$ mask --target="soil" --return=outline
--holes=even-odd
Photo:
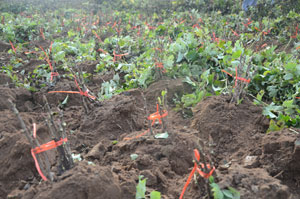
[[[5,52],[6,51],[10,48],[11,48],[10,44],[2,41],[0,41],[0,52]]]
[[[147,195],[153,190],[160,191],[164,199],[178,199],[194,164],[193,159],[193,149],[201,149],[206,157],[201,157],[200,163],[205,159],[210,161],[216,169],[213,175],[221,188],[233,187],[240,192],[242,198],[265,198],[292,199],[300,198],[300,146],[299,136],[292,131],[287,129],[277,132],[266,133],[269,121],[262,114],[262,109],[252,103],[250,99],[245,98],[241,104],[237,105],[231,104],[229,96],[216,96],[208,97],[202,101],[193,109],[191,118],[183,118],[181,114],[173,111],[175,98],[192,90],[180,79],[166,79],[158,81],[152,84],[146,90],[135,89],[124,92],[98,104],[86,100],[89,108],[87,113],[83,107],[80,94],[48,93],[50,91],[77,91],[74,81],[62,78],[50,87],[42,89],[38,92],[33,93],[21,88],[15,88],[10,80],[2,76],[0,86],[0,198],[102,198],[120,199],[135,198],[136,188],[140,174],[147,178]],[[35,165],[30,153],[30,146],[15,115],[10,111],[7,102],[8,97],[15,103],[28,128],[31,129],[33,122],[37,123],[37,136],[41,144],[52,140],[44,121],[45,113],[43,109],[44,103],[42,95],[46,96],[54,113],[68,95],[69,97],[67,104],[63,106],[65,122],[72,153],[81,155],[82,160],[76,162],[74,168],[61,174],[57,172],[58,161],[56,149],[45,152],[49,155],[53,173],[56,174],[53,182],[43,181],[36,170]],[[155,123],[152,129],[152,133],[148,131],[149,123],[147,115],[156,112],[157,97],[161,96],[161,90],[167,90],[167,103],[168,115],[164,119],[165,130],[159,123]],[[186,190],[184,198],[208,198],[204,179],[197,176],[197,183],[194,179]],[[166,139],[157,139],[152,135],[166,131],[170,136]],[[96,94],[99,89],[99,84],[92,81],[88,84]],[[92,72],[94,67],[93,62],[81,67]],[[99,79],[107,79],[114,77],[108,73]],[[132,159],[131,154],[137,154],[136,159]],[[144,136],[135,137],[144,132]]]

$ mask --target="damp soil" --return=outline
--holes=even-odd
[[[266,133],[269,123],[268,119],[262,116],[262,109],[252,103],[250,99],[245,98],[241,104],[237,105],[229,103],[230,96],[212,96],[205,99],[192,109],[192,117],[186,118],[179,112],[175,112],[174,98],[192,90],[180,79],[166,79],[158,81],[152,84],[146,90],[136,89],[130,90],[97,104],[88,102],[89,112],[83,108],[81,96],[77,94],[69,94],[68,101],[62,108],[61,104],[68,94],[60,93],[47,93],[52,90],[58,90],[77,91],[73,80],[59,79],[53,87],[32,93],[22,88],[15,88],[9,79],[1,76],[0,93],[0,198],[24,198],[28,199],[37,198],[95,198],[120,199],[135,198],[136,188],[140,174],[147,178],[147,195],[153,190],[160,191],[164,199],[178,199],[193,166],[193,149],[201,149],[216,169],[213,175],[221,188],[233,187],[240,192],[242,198],[270,198],[275,199],[300,198],[300,145],[299,136],[292,131],[287,129],[277,132]],[[52,170],[55,175],[54,182],[42,181],[36,170],[30,151],[30,146],[15,115],[10,110],[6,99],[10,98],[16,105],[28,128],[31,129],[33,123],[37,123],[37,135],[40,143],[45,143],[52,140],[44,121],[45,113],[43,109],[43,94],[47,98],[54,113],[59,105],[64,111],[64,118],[72,153],[80,155],[82,160],[76,162],[74,168],[61,174],[57,173],[57,153],[55,149],[47,152],[50,158]],[[167,91],[166,106],[169,114],[164,118],[165,130],[158,121],[153,125],[152,132],[147,131],[150,125],[146,115],[156,112],[156,102],[163,89]],[[185,193],[184,198],[207,198],[205,181],[198,176],[196,180],[192,180]],[[156,139],[154,135],[166,131],[170,136],[166,139]],[[90,81],[89,85],[95,93],[101,82],[94,83]],[[81,65],[83,69],[92,71],[93,63],[87,63],[87,66]],[[101,79],[114,76],[105,74]],[[131,154],[136,154],[133,161]],[[143,131],[144,135],[137,138]]]

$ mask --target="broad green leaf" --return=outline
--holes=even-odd
[[[286,64],[285,63],[284,68],[286,68],[288,70],[292,70],[292,71],[296,69],[297,63],[291,62],[290,62]]]
[[[176,62],[178,63],[182,61],[184,57],[184,54],[181,52],[179,52],[178,55]]]
[[[168,132],[163,132],[165,133],[156,134],[154,137],[157,139],[165,139],[169,137],[169,136]]]
[[[189,94],[187,94],[182,96],[181,100],[184,104],[184,107],[188,107],[194,104],[197,99],[197,96],[193,93]]]
[[[223,193],[226,199],[227,198],[232,199],[233,197],[233,193],[232,195],[231,191],[227,190],[222,190]]]
[[[293,78],[293,74],[292,73],[288,73],[283,76],[284,80],[291,80]]]
[[[161,193],[157,191],[152,191],[150,194],[150,199],[161,199]]]
[[[69,95],[67,95],[67,96],[62,103],[62,105],[66,105],[68,101],[69,97]]]
[[[214,199],[224,199],[224,195],[220,188],[218,184],[214,183],[211,183],[210,186],[212,187],[212,191],[213,193]]]
[[[131,160],[135,160],[139,157],[138,156],[137,154],[132,154],[130,155],[131,159]]]
[[[239,192],[235,189],[232,187],[230,187],[228,188],[231,193],[233,194],[233,198],[231,199],[240,199],[240,192]]]
[[[139,178],[139,182],[137,186],[136,187],[136,199],[145,199],[146,185],[146,179],[147,178],[143,179],[144,176],[140,175]]]
[[[242,52],[242,50],[238,50],[236,51],[232,54],[232,58],[235,59],[239,58],[241,56]]]
[[[195,87],[196,85],[196,83],[191,80],[190,77],[186,76],[186,78],[182,81],[185,82]]]

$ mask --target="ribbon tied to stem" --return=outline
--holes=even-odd
[[[212,175],[215,170],[215,167],[213,167],[209,164],[204,165],[204,164],[199,162],[200,160],[200,154],[198,150],[196,149],[194,149],[194,166],[182,191],[179,199],[182,199],[185,192],[192,178],[196,171],[197,171],[200,176],[206,179],[207,179]],[[208,173],[203,172],[202,169],[206,169],[206,168],[210,170]]]

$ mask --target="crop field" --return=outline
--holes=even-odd
[[[0,199],[199,199],[300,199],[300,1],[288,0],[243,0],[63,0],[0,0]],[[247,6],[246,2],[256,2],[257,5]]]

